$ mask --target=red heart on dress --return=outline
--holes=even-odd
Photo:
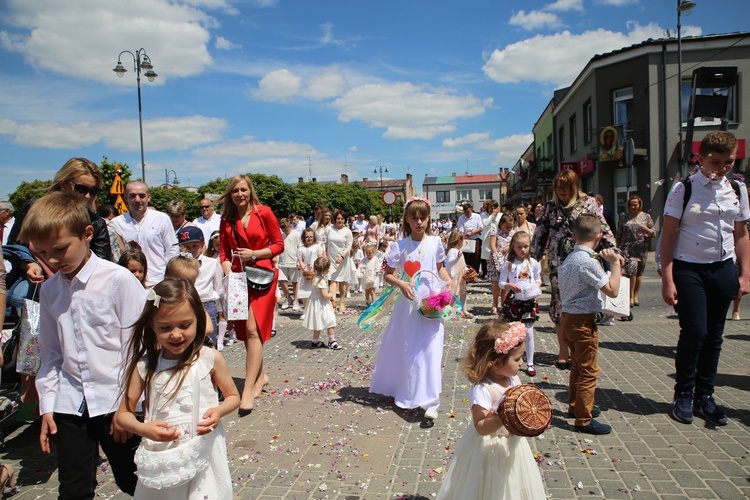
[[[413,277],[415,273],[419,271],[421,268],[421,263],[418,261],[406,261],[404,265],[404,271],[411,277]]]

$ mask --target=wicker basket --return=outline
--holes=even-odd
[[[426,319],[446,320],[460,312],[460,307],[457,302],[455,296],[452,297],[451,303],[445,306],[442,311],[434,307],[427,304],[427,297],[416,297],[415,300],[418,304],[417,309],[419,314]],[[426,270],[422,270],[414,274],[412,279],[416,284],[417,278],[423,274],[429,274],[437,278],[438,283],[444,283],[436,273]],[[439,291],[432,289],[432,281],[430,281],[430,287],[431,294]]]
[[[551,422],[552,412],[551,401],[542,390],[532,384],[524,384],[508,389],[505,393],[505,397],[499,406],[497,412],[510,434],[531,437],[539,435],[547,429]]]
[[[465,271],[464,274],[464,281],[467,283],[472,283],[476,281],[478,277],[478,273],[477,272],[473,267],[469,266],[467,266]]]
[[[312,280],[315,274],[313,269],[309,268],[307,268],[302,271],[303,278],[308,280]]]

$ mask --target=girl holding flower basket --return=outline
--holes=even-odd
[[[385,282],[401,291],[383,335],[370,385],[370,392],[393,397],[397,406],[408,409],[425,408],[425,419],[436,419],[442,382],[442,361],[444,332],[442,322],[425,317],[414,304],[415,297],[430,295],[439,295],[442,290],[451,288],[451,277],[443,265],[445,252],[439,238],[430,234],[430,204],[425,198],[413,197],[408,200],[404,212],[403,239],[392,244],[386,256]]]

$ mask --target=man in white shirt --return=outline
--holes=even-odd
[[[136,181],[126,184],[126,199],[129,207],[129,211],[113,219],[113,222],[129,248],[136,248],[142,251],[146,257],[148,265],[148,271],[146,281],[147,287],[152,287],[163,280],[167,262],[179,254],[178,243],[171,221],[166,214],[147,208],[150,197],[148,186],[143,181]]]
[[[295,213],[291,217],[293,228],[302,236],[303,233],[307,226],[305,221],[303,217]]]
[[[0,237],[2,241],[2,245],[7,245],[9,236],[15,222],[14,209],[11,203],[6,200],[0,200]]]
[[[351,230],[358,230],[360,234],[365,234],[369,226],[369,222],[365,218],[365,213],[360,213],[357,218],[352,224]]]
[[[474,252],[464,252],[465,262],[475,270],[479,270],[479,262],[481,253],[481,249],[479,245],[480,236],[483,228],[482,220],[479,214],[474,213],[471,203],[466,203],[462,206],[464,214],[460,216],[457,222],[457,230],[465,234],[465,239],[474,241]]]
[[[482,265],[481,276],[486,279],[487,269],[487,259],[490,258],[491,253],[490,242],[490,234],[493,229],[497,229],[500,212],[498,201],[492,200],[487,200],[484,206],[485,210],[483,210],[481,215],[483,228],[481,233],[482,247],[480,259],[480,264]]]
[[[205,242],[210,242],[210,238],[212,233],[219,230],[221,216],[214,211],[214,203],[209,199],[205,198],[200,201],[200,210],[202,215],[194,220],[193,224],[198,227],[203,231]]]

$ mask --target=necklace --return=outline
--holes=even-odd
[[[415,241],[409,236],[409,242],[407,252],[407,257],[412,254],[416,249],[417,253],[417,259],[421,261],[424,257],[424,251],[422,247],[422,243],[425,237],[416,244],[416,248],[414,245]]]

